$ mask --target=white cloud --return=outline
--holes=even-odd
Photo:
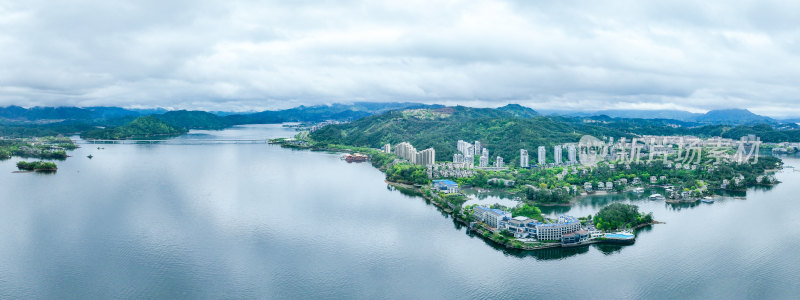
[[[415,101],[493,106],[515,101],[541,109],[670,108],[700,110],[737,106],[775,116],[800,114],[800,109],[794,110],[800,91],[800,3],[787,1],[674,1],[659,3],[636,1],[436,1],[126,1],[0,1],[0,105],[82,105],[156,106],[221,110],[283,108],[297,105],[355,101]]]

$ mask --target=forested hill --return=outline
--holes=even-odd
[[[166,123],[172,126],[185,129],[223,129],[231,126],[234,123],[227,119],[208,112],[200,111],[194,111],[181,110],[177,111],[172,111],[162,114],[153,116]]]
[[[210,113],[201,111],[182,111],[172,111],[162,114],[151,115],[137,118],[126,124],[119,126],[115,126],[104,128],[98,128],[86,131],[82,135],[83,138],[94,139],[115,139],[144,138],[156,136],[173,135],[185,133],[190,129],[222,129],[231,126],[230,122],[226,119]]]
[[[363,118],[346,124],[328,126],[312,133],[311,138],[318,142],[342,144],[357,146],[379,147],[386,143],[396,144],[405,141],[409,142],[419,150],[431,147],[436,149],[437,160],[448,161],[456,151],[457,140],[463,140],[473,142],[477,140],[490,149],[490,156],[492,160],[500,154],[508,164],[519,160],[519,148],[528,149],[534,159],[537,146],[548,146],[548,157],[552,157],[552,146],[559,143],[576,142],[584,135],[623,137],[631,136],[619,130],[575,122],[569,122],[536,115],[535,111],[528,108],[513,106],[494,109],[486,108],[471,108],[458,106],[435,109],[418,109],[395,111]]]
[[[145,138],[157,136],[168,136],[186,133],[186,129],[173,126],[151,115],[137,118],[127,124],[121,126],[106,128],[99,128],[86,131],[81,136],[88,139],[118,139]]]

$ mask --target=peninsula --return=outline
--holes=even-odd
[[[488,239],[512,248],[533,249],[605,241],[632,241],[635,236],[619,231],[657,223],[650,214],[639,213],[637,207],[616,203],[602,209],[603,216],[561,217],[551,220],[543,217],[536,207],[544,205],[569,205],[578,197],[598,193],[636,191],[648,187],[659,187],[669,192],[664,198],[670,201],[695,201],[721,190],[741,190],[754,185],[772,185],[778,182],[769,172],[783,166],[779,158],[759,155],[760,140],[752,134],[736,139],[707,135],[660,135],[640,134],[634,126],[627,129],[539,116],[532,110],[518,106],[508,106],[495,109],[455,107],[393,111],[347,123],[312,127],[291,139],[275,139],[270,142],[287,147],[360,153],[368,155],[371,163],[386,173],[387,182],[399,188],[412,190]],[[518,207],[498,207],[462,206],[468,197],[459,190],[464,187],[500,190],[520,198]],[[528,149],[535,150],[535,160],[530,159]],[[425,149],[418,150],[414,145],[423,145]]]

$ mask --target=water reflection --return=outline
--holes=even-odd
[[[109,145],[92,160],[86,159],[90,148],[77,149],[73,157],[60,164],[57,176],[14,174],[14,161],[0,162],[0,298],[122,298],[303,298],[598,298],[667,298],[671,299],[726,298],[793,299],[799,293],[796,251],[800,246],[800,224],[796,218],[799,172],[780,172],[781,184],[768,191],[752,190],[746,201],[739,199],[744,193],[726,195],[713,204],[687,205],[680,212],[660,201],[648,201],[643,195],[592,195],[569,207],[544,207],[551,212],[580,216],[596,213],[603,205],[616,201],[635,204],[667,224],[638,229],[635,245],[593,245],[574,248],[527,251],[505,249],[468,233],[465,227],[411,191],[389,192],[381,172],[366,164],[348,164],[324,152],[291,151],[272,145]],[[220,136],[264,136],[274,129],[265,128],[248,132],[238,129],[204,134]],[[614,274],[588,278],[574,274]],[[531,282],[529,274],[547,274]],[[743,227],[742,220],[754,220]]]
[[[507,207],[516,207],[519,203],[514,196],[502,191],[486,190],[475,188],[466,188],[461,191],[470,198],[462,205],[465,206],[474,205],[476,204],[484,206],[491,206],[497,204]]]
[[[598,244],[593,244],[575,247],[541,249],[537,250],[531,250],[509,249],[490,240],[484,239],[477,235],[467,232],[467,235],[473,238],[480,239],[487,245],[507,256],[522,258],[533,258],[539,261],[562,260],[579,255],[590,253],[590,248],[596,249],[605,255],[610,255],[620,253],[623,248],[630,247],[634,247],[635,245]]]

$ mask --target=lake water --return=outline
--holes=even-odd
[[[796,298],[800,293],[800,196],[800,173],[787,168],[776,175],[783,183],[771,189],[749,189],[746,199],[724,198],[713,204],[673,205],[622,195],[588,197],[573,207],[542,208],[549,215],[565,213],[577,216],[592,214],[611,201],[632,202],[664,223],[639,231],[636,243],[630,246],[597,245],[526,253],[499,249],[471,235],[422,199],[388,189],[382,173],[368,164],[348,164],[332,153],[290,150],[264,144],[204,144],[200,145],[116,144],[101,146],[85,145],[60,164],[57,174],[13,173],[17,158],[0,162],[0,298],[194,298],[415,298],[699,298],[732,299]],[[294,135],[293,131],[273,125],[239,127],[217,132],[194,132],[183,139],[263,138]],[[785,158],[786,164],[800,167],[798,158]]]

